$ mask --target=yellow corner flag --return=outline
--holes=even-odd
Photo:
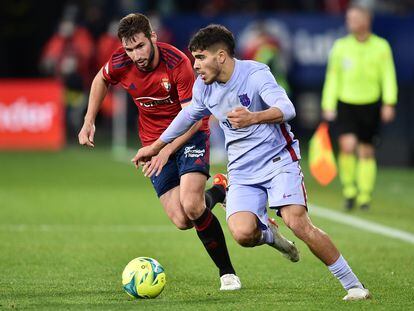
[[[318,127],[316,131],[310,140],[309,145],[309,159],[310,171],[313,176],[321,185],[326,186],[336,177],[337,173],[337,168],[331,142],[329,135],[328,129],[328,125],[326,122],[322,122]]]

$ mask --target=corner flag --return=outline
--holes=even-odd
[[[337,173],[337,168],[333,152],[328,130],[328,125],[326,122],[322,122],[318,127],[316,131],[310,140],[309,145],[309,159],[310,171],[312,175],[321,185],[325,186],[329,184],[336,177]]]

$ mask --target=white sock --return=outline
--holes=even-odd
[[[340,256],[336,262],[328,267],[331,272],[341,283],[345,290],[348,290],[355,287],[364,288],[350,267],[347,262],[343,257],[341,254]]]
[[[262,230],[261,237],[259,241],[258,245],[267,244],[272,244],[274,241],[273,233],[272,232],[268,226],[266,230]]]

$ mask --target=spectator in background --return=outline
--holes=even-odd
[[[114,19],[109,24],[106,32],[101,35],[98,39],[96,51],[96,67],[94,72],[98,72],[105,64],[112,54],[114,50],[117,50],[121,45],[117,35],[119,21]],[[101,107],[100,112],[107,120],[112,118],[114,111],[113,95],[115,87],[109,89],[107,95],[104,100]]]
[[[154,30],[157,34],[158,40],[165,43],[173,44],[174,40],[174,36],[172,32],[166,27],[164,26],[161,18],[159,14],[155,12],[151,12],[149,15],[149,19],[151,20],[151,24]]]
[[[336,14],[340,13],[345,12],[349,4],[349,0],[324,0],[323,3],[323,8],[325,12],[332,14]]]
[[[381,121],[385,123],[391,122],[395,116],[395,105],[397,101],[397,82],[391,49],[387,41],[371,33],[372,14],[365,7],[354,5],[348,9],[346,16],[346,23],[350,34],[336,41],[330,54],[322,97],[322,104],[323,118],[328,121],[337,120],[339,136],[339,146],[340,150],[338,159],[340,176],[343,187],[343,194],[345,198],[345,208],[350,211],[356,203],[363,209],[368,209],[370,205],[375,182],[377,169],[376,165],[374,145],[379,132],[379,126]]]
[[[119,20],[112,20],[107,27],[107,31],[102,34],[98,39],[97,43],[96,58],[97,65],[96,70],[97,72],[104,65],[112,54],[114,50],[115,50],[121,46],[121,44],[117,36],[117,31]]]
[[[91,59],[93,52],[93,40],[87,29],[76,25],[73,19],[63,19],[60,23],[57,31],[47,42],[43,49],[40,66],[43,73],[61,80],[65,88],[66,120],[67,124],[68,138],[76,137],[77,128],[81,127],[83,111],[86,106],[87,99],[85,90],[89,87],[91,80]]]
[[[273,26],[273,24],[264,22],[265,23],[260,22],[255,24],[248,37],[248,42],[243,44],[242,54],[242,58],[254,60],[268,65],[274,77],[277,78],[278,84],[282,86],[289,95],[290,89],[287,79],[288,62],[283,47],[280,42],[281,38],[275,34],[269,33],[268,28]]]

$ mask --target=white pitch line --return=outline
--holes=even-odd
[[[21,224],[0,224],[0,232],[90,232],[103,233],[107,232],[118,233],[133,232],[150,233],[157,233],[179,231],[172,225],[91,225],[53,224],[41,224],[37,225]]]
[[[0,232],[94,232],[98,233],[107,232],[119,233],[128,232],[139,232],[143,233],[154,232],[173,232],[177,230],[173,225],[91,225],[53,224],[41,224],[37,225],[21,224],[0,224]],[[414,234],[386,226],[370,221],[325,208],[315,205],[310,205],[310,213],[313,215],[363,230],[414,244]]]
[[[404,241],[409,243],[414,244],[414,234],[401,230],[396,229],[373,222],[372,221],[364,220],[355,216],[348,215],[344,213],[339,212],[318,206],[312,204],[309,209],[310,213],[316,216],[327,219],[363,230]]]

